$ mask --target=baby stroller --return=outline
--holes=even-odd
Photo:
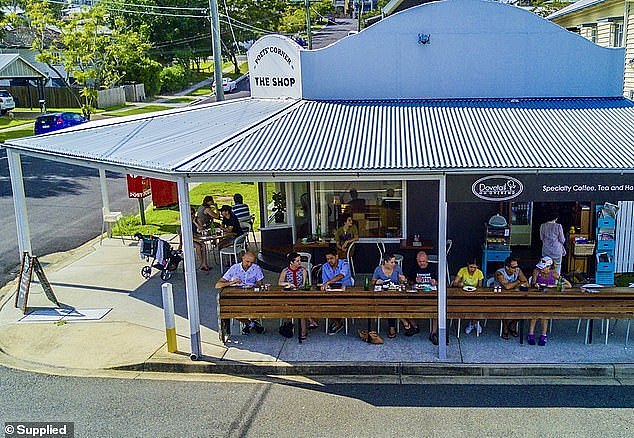
[[[169,243],[157,237],[149,235],[144,235],[137,232],[134,236],[140,243],[140,256],[147,261],[151,258],[153,259],[150,265],[144,266],[141,270],[141,274],[144,278],[149,279],[152,273],[152,267],[162,271],[160,275],[162,280],[166,281],[170,279],[173,271],[175,271],[182,260],[182,258],[178,251],[173,250]]]

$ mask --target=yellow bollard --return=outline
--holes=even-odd
[[[167,348],[168,352],[173,353],[178,351],[177,344],[174,313],[174,307],[172,287],[171,283],[163,283],[162,288],[162,294],[164,311],[167,342]]]

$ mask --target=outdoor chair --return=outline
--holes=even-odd
[[[357,241],[353,241],[349,246],[347,250],[346,257],[350,265],[351,273],[351,274],[354,279],[356,273],[355,272],[354,262],[352,256],[353,256],[352,251]]]
[[[114,227],[122,217],[122,212],[112,212],[114,211],[107,212],[104,207],[102,210],[102,219],[103,217],[102,225],[102,229],[100,237],[100,245],[102,244],[104,233],[107,233],[107,237],[110,238],[112,237],[112,227]],[[124,241],[122,235],[121,237],[122,242]]]
[[[221,266],[225,266],[223,263],[223,256],[229,257],[229,266],[234,259],[236,264],[237,263],[241,255],[246,252],[246,241],[247,235],[243,233],[243,235],[236,237],[233,242],[234,245],[223,248],[219,251],[220,255],[220,262]]]
[[[433,255],[428,255],[428,262],[430,263],[434,263],[438,264],[439,262],[438,255],[431,254]],[[452,239],[447,239],[446,242],[446,257],[449,254],[452,247],[453,242]],[[448,284],[450,284],[451,280],[448,263],[447,262],[446,272]]]
[[[307,273],[307,279],[308,283],[312,285],[313,284],[312,279],[312,264],[311,262],[312,256],[310,253],[304,252],[298,252],[298,253],[301,258],[301,266],[302,266],[306,269]]]
[[[253,226],[255,218],[255,216],[251,215],[248,221],[241,221],[240,224],[241,227],[243,232],[247,235],[247,247],[250,243],[250,238],[249,240],[248,236],[250,232],[253,238],[253,242],[256,248],[256,251],[260,251],[258,246],[256,237]]]

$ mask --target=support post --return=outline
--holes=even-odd
[[[312,48],[312,31],[311,26],[310,5],[310,0],[304,0],[305,3],[306,17],[307,36],[308,40],[308,49],[311,50]]]
[[[190,205],[188,188],[188,184],[186,178],[180,178],[177,183],[178,193],[179,207],[181,219],[181,237],[183,240],[183,246],[185,283],[187,302],[188,316],[190,331],[191,350],[190,357],[193,360],[198,360],[201,356],[200,320],[197,283],[196,276],[195,255],[194,251],[192,223],[190,219]]]
[[[142,225],[146,225],[145,211],[144,204],[144,198],[138,198],[139,211],[140,215],[141,223]]]
[[[217,0],[209,0],[210,20],[212,39],[212,50],[214,61],[214,76],[216,101],[224,101],[224,92],[222,84],[222,56],[221,51],[220,30],[218,9]]]
[[[446,191],[446,177],[444,174],[440,177],[439,184],[438,221],[438,285],[437,289],[438,295],[438,354],[440,360],[447,360],[447,348],[446,344],[447,332],[446,323],[447,319],[446,304],[447,279],[446,276],[447,268],[446,239],[447,214]]]
[[[20,258],[25,251],[32,255],[30,233],[26,204],[26,199],[23,181],[23,176],[22,171],[20,154],[11,149],[7,149],[7,157],[13,196],[14,207],[16,222],[19,251],[18,255]]]
[[[164,312],[167,344],[167,348],[168,352],[173,353],[178,351],[175,325],[174,308],[172,285],[171,283],[162,283],[162,295]]]
[[[100,190],[101,192],[103,212],[104,216],[110,213],[109,197],[108,193],[107,184],[106,173],[104,169],[99,169]]]

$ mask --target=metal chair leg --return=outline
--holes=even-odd
[[[609,344],[608,343],[609,327],[609,319],[606,319],[605,337],[605,345]]]
[[[587,346],[589,339],[589,333],[590,319],[588,319],[586,325],[585,343]]]
[[[628,319],[627,329],[626,330],[625,347],[626,349],[628,346],[629,339],[630,327],[631,321],[632,320]]]

